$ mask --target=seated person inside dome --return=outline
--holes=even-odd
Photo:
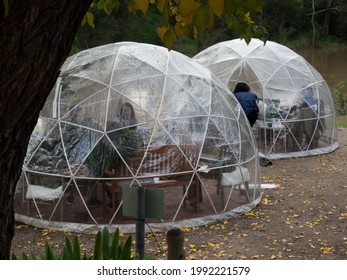
[[[122,107],[121,110],[121,123],[122,127],[128,127],[131,129],[136,129],[136,126],[138,122],[136,118],[134,109],[131,103],[127,102],[125,102]]]
[[[119,119],[118,121],[109,121],[107,124],[107,130],[112,130],[122,128],[128,128],[134,130],[137,128],[137,124],[138,122],[136,118],[134,109],[131,103],[127,102],[125,102],[122,106],[120,110]]]
[[[117,148],[118,153],[115,151],[113,146],[105,140],[100,142],[108,152],[106,153],[108,154],[107,159],[105,157],[104,169],[113,169],[124,161],[126,161],[131,158],[136,154],[138,146],[143,145],[143,141],[139,134],[137,130],[137,124],[138,122],[136,118],[134,109],[131,103],[125,102],[121,107],[119,120],[114,122],[107,122],[107,131],[112,131],[108,133],[109,138],[114,146]],[[119,157],[119,153],[122,156],[123,160]]]
[[[319,99],[315,98],[314,93],[312,87],[307,87],[309,88],[305,88],[299,93],[301,93],[301,97],[298,102],[298,108],[307,107],[312,107],[316,109],[317,109],[316,106],[318,106],[318,100]]]
[[[121,107],[118,121],[111,121],[107,123],[107,129],[109,138],[113,144],[107,141],[103,141],[104,151],[105,149],[104,155],[103,172],[106,177],[114,176],[115,174],[110,170],[115,169],[136,156],[139,146],[143,146],[144,142],[142,136],[147,132],[141,129],[138,129],[138,121],[136,117],[134,108],[132,104],[126,101]],[[109,199],[112,200],[112,194],[106,189],[106,193]],[[115,151],[113,145],[116,147],[117,151]]]
[[[322,126],[320,122],[316,130],[318,107],[319,102],[315,95],[312,87],[308,87],[300,90],[298,99],[295,105],[291,107],[287,118],[291,120],[286,124],[290,131],[288,134],[290,140],[288,141],[293,142],[293,147],[295,144],[295,140],[293,139],[295,136],[297,142],[301,149],[305,149],[309,148],[309,143],[311,148],[316,148],[318,145],[318,140]]]
[[[123,138],[120,137],[121,134],[130,136],[131,135],[136,135],[138,141],[137,146],[142,146],[143,142],[142,138],[138,132],[137,125],[138,123],[133,106],[130,102],[125,102],[122,106],[120,110],[120,116],[118,121],[111,122],[111,121],[107,123],[107,131],[114,130],[116,131],[109,133],[109,135],[112,141],[120,142],[118,141]],[[122,143],[117,143],[120,144]]]
[[[299,92],[300,94],[296,103],[296,105],[292,106],[289,113],[290,113],[292,118],[293,117],[296,115],[298,109],[302,108],[306,108],[310,107],[315,111],[317,112],[318,106],[318,100],[314,95],[314,93],[312,87],[308,87],[303,89]]]

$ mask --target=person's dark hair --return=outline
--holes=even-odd
[[[250,92],[250,88],[247,84],[243,82],[238,82],[240,83],[237,83],[235,87],[233,92],[234,94],[240,92]]]
[[[136,118],[134,109],[132,104],[128,102],[125,102],[121,108],[121,114],[120,118],[122,123],[122,126],[127,126],[131,125],[131,129],[136,129],[136,126],[132,126],[134,125],[136,125],[138,123],[137,118]],[[125,107],[126,107],[130,108],[131,112],[131,115],[129,120],[125,120],[123,115],[123,111]]]
[[[125,107],[126,107],[130,108],[131,112],[131,118],[135,118],[135,112],[132,104],[128,102],[126,102],[122,105],[121,110],[121,118],[123,115],[123,111]]]

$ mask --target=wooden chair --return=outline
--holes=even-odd
[[[197,146],[193,144],[178,145],[170,144],[157,146],[150,146],[145,148],[141,147],[135,156],[125,164],[122,164],[113,170],[106,170],[105,174],[112,179],[105,181],[103,185],[104,191],[103,196],[103,200],[106,207],[111,213],[114,213],[119,202],[122,191],[122,186],[129,185],[136,186],[140,185],[149,188],[159,188],[183,186],[183,193],[185,194],[187,186],[191,185],[189,193],[187,197],[190,201],[190,204],[194,206],[196,213],[202,198],[200,182],[196,175],[191,182],[189,181],[197,163]],[[111,198],[111,205],[106,205],[106,194]]]

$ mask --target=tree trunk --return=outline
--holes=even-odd
[[[323,31],[325,34],[329,34],[330,15],[331,8],[333,1],[334,0],[329,0],[327,4],[327,6],[325,16],[324,22]]]
[[[315,45],[316,29],[315,23],[314,21],[316,12],[315,9],[315,0],[312,0],[312,14],[311,18],[312,30],[312,46],[314,49]]]
[[[3,3],[0,4],[0,32],[2,39],[0,58],[1,77],[0,82],[0,204],[0,259],[9,259],[12,239],[14,234],[14,196],[16,185],[21,173],[21,168],[31,134],[36,124],[40,111],[58,76],[60,67],[68,55],[72,45],[74,37],[83,17],[91,4],[92,0],[36,0],[34,1],[10,1],[8,16],[4,16]]]

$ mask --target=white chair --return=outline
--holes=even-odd
[[[222,173],[221,186],[221,193],[222,205],[224,208],[224,188],[227,187],[231,187],[231,190],[229,194],[228,199],[229,200],[234,187],[238,187],[240,190],[242,185],[244,185],[246,196],[249,202],[251,201],[249,194],[249,186],[250,176],[249,171],[247,168],[238,166],[235,171]]]
[[[33,185],[29,184],[28,187],[26,195],[26,199],[36,199],[48,201],[53,201],[57,199],[61,196],[63,191],[62,186],[60,186],[56,188],[50,188],[43,186],[37,185]]]
[[[28,201],[29,202],[28,207],[28,214],[30,215],[31,202],[35,199],[35,202],[50,202],[52,205],[53,208],[55,206],[55,202],[62,196],[63,192],[63,188],[64,187],[60,186],[56,188],[51,188],[40,185],[37,185],[29,184],[27,188],[26,196],[25,197]]]

